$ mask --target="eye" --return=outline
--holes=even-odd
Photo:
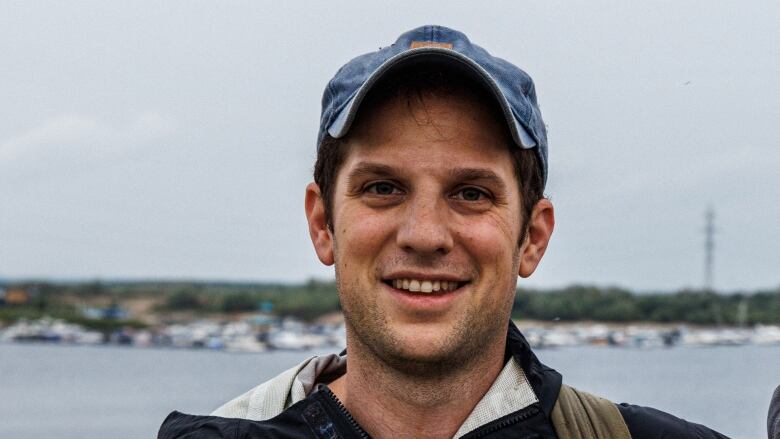
[[[485,199],[489,198],[489,194],[484,191],[474,187],[467,187],[459,190],[456,194],[456,198],[466,201],[472,202],[481,201]]]
[[[364,189],[368,193],[376,195],[385,196],[393,195],[398,189],[392,184],[388,182],[378,182],[369,185]]]

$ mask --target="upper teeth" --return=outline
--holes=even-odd
[[[419,292],[428,293],[440,291],[450,291],[457,288],[458,282],[452,281],[437,280],[433,281],[429,280],[403,279],[394,279],[392,281],[393,287],[414,292]]]

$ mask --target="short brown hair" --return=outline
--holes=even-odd
[[[430,93],[441,96],[464,95],[488,104],[495,117],[500,118],[502,126],[506,126],[505,118],[495,101],[491,92],[464,72],[443,67],[439,64],[417,64],[389,73],[378,83],[374,87],[361,105],[361,110],[355,123],[359,122],[360,114],[369,112],[381,103],[395,99],[404,99],[409,106],[415,99],[419,101],[423,95]],[[338,173],[346,157],[348,136],[338,139],[326,135],[319,145],[314,170],[314,181],[319,186],[324,205],[327,224],[332,231],[332,202]],[[507,145],[512,157],[515,174],[518,181],[522,204],[522,222],[527,223],[534,205],[543,198],[544,182],[538,157],[532,149],[522,149],[512,143]],[[522,227],[520,242],[524,239],[526,227]]]

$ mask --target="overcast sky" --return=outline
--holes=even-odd
[[[384,2],[348,1],[308,2],[0,2],[0,277],[216,279],[220,280],[297,281],[332,278],[332,268],[319,265],[308,237],[303,210],[304,186],[311,178],[322,89],[338,68],[353,56],[390,44],[401,32],[425,24],[442,24],[464,31],[475,43],[525,69],[535,80],[544,118],[549,127],[550,165],[548,192],[557,210],[554,237],[538,272],[519,284],[546,288],[580,282],[645,290],[669,290],[703,285],[704,212],[710,204],[716,211],[715,287],[723,291],[777,287],[780,283],[780,5],[773,1],[717,2],[513,1],[491,2]]]

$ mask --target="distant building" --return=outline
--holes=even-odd
[[[277,316],[261,313],[257,313],[243,319],[243,321],[250,325],[250,326],[255,333],[265,333],[280,324],[280,318]]]
[[[26,305],[30,300],[30,295],[26,289],[21,287],[9,287],[4,289],[2,293],[2,301],[5,305],[12,306],[17,306]]]
[[[120,307],[114,305],[102,308],[100,307],[85,307],[81,308],[81,312],[84,317],[94,320],[123,320],[129,318],[129,313]]]

